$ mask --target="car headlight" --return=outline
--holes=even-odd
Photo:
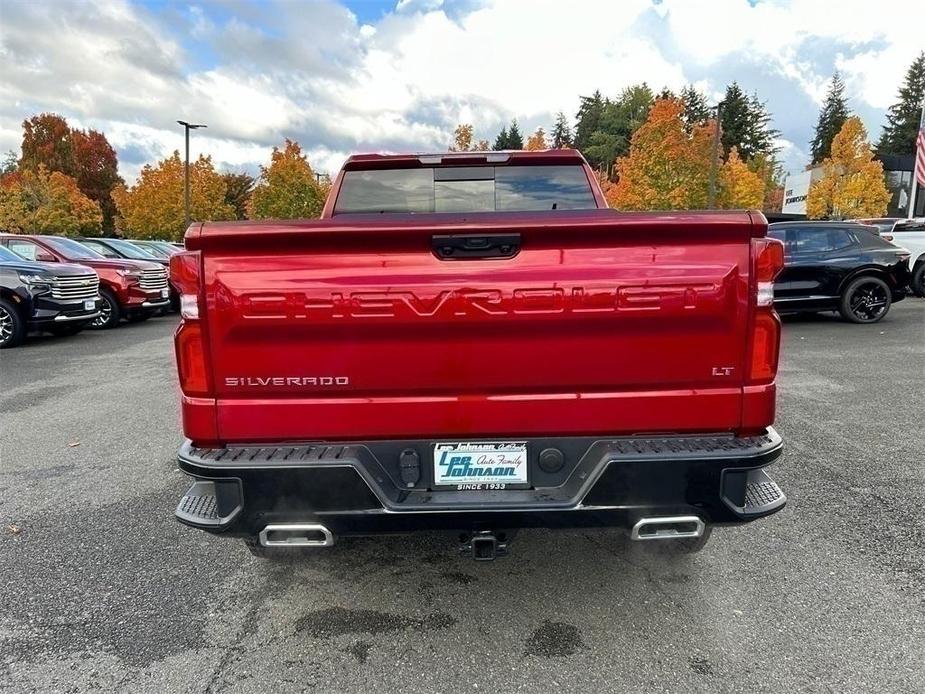
[[[136,270],[118,269],[117,272],[120,276],[124,278],[133,280],[137,280],[141,278],[141,272]]]
[[[37,274],[33,274],[19,273],[19,278],[23,283],[31,285],[40,284],[47,284],[50,282],[50,278],[46,276]]]

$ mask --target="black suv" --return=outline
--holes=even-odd
[[[768,235],[784,242],[786,265],[774,283],[775,307],[780,313],[838,311],[846,320],[857,323],[875,323],[886,315],[892,303],[905,298],[910,278],[908,261],[911,254],[880,237],[875,227],[846,222],[783,222],[770,225]]]
[[[79,265],[56,263],[52,265],[28,261],[0,245],[0,349],[17,346],[29,331],[45,330],[57,335],[75,334],[100,315],[99,278],[91,268]]]

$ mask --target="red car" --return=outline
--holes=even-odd
[[[100,316],[89,325],[97,330],[115,327],[123,317],[130,321],[146,320],[158,310],[169,305],[169,292],[167,270],[156,262],[105,258],[74,240],[58,236],[0,234],[0,243],[25,259],[40,262],[55,262],[78,263],[96,270],[100,280]]]
[[[204,530],[242,539],[258,556],[305,547],[328,547],[342,537],[443,529],[462,539],[460,548],[480,560],[504,554],[512,532],[520,528],[615,527],[644,546],[696,551],[716,526],[745,523],[780,511],[787,498],[765,470],[783,451],[774,421],[780,322],[773,308],[773,281],[783,264],[783,245],[767,236],[767,220],[755,211],[625,213],[609,210],[590,167],[575,150],[351,157],[335,182],[321,220],[195,223],[186,232],[186,249],[171,258],[171,274],[180,292],[182,323],[175,336],[185,441],[179,450],[178,467],[196,480],[175,511],[180,521]]]

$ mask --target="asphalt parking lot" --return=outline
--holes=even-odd
[[[254,558],[240,545],[177,525],[171,512],[188,484],[173,464],[179,433],[171,339],[175,318],[159,318],[106,333],[87,332],[70,339],[36,338],[0,358],[0,691],[265,692],[567,691],[658,692],[925,692],[925,300],[906,300],[875,326],[855,326],[827,317],[786,320],[777,418],[787,451],[770,472],[791,498],[785,511],[743,528],[718,530],[704,552],[690,557],[653,557],[622,548],[613,535],[601,532],[521,532],[509,557],[488,564],[459,559],[444,536],[366,540],[343,543],[296,564],[271,564]]]

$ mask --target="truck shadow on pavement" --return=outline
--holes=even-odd
[[[274,561],[256,560],[255,570],[266,574],[266,585],[283,596],[290,607],[301,606],[305,611],[290,620],[293,637],[307,636],[328,643],[363,664],[375,650],[379,638],[397,632],[440,641],[439,633],[452,628],[503,631],[516,628],[520,638],[504,638],[512,657],[564,658],[588,649],[585,610],[649,610],[656,601],[671,611],[678,607],[678,588],[691,585],[697,557],[649,551],[625,539],[624,533],[604,530],[558,531],[522,530],[513,542],[511,556],[481,563],[455,553],[456,535],[440,533],[340,540],[334,547]],[[316,605],[321,594],[327,606]]]

